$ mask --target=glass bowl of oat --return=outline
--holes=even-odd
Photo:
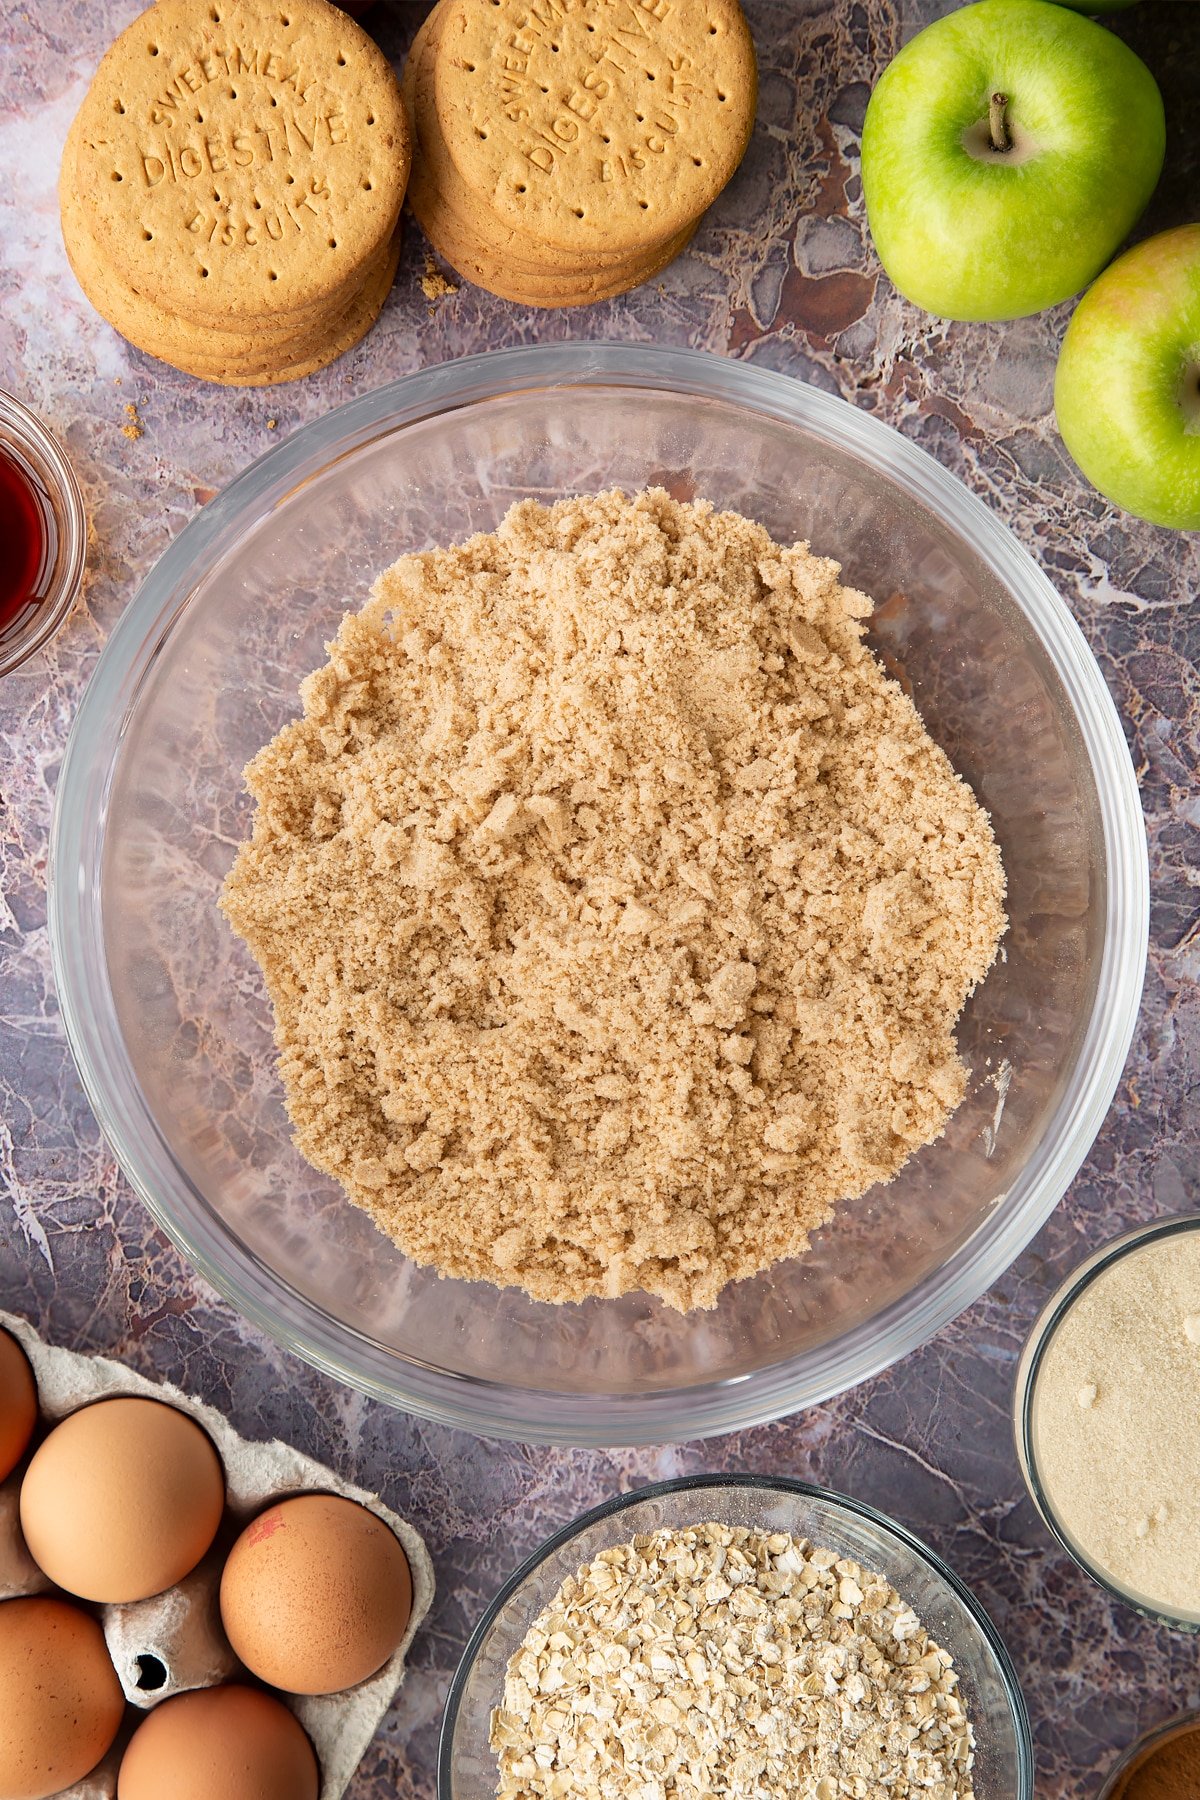
[[[1032,1800],[1034,1749],[1025,1705],[1008,1652],[985,1611],[942,1560],[899,1525],[859,1502],[804,1482],[782,1478],[712,1475],[665,1481],[607,1501],[551,1537],[503,1586],[476,1627],[452,1683],[443,1723],[438,1766],[439,1800],[485,1800],[519,1793],[620,1792],[621,1765],[633,1792],[811,1793],[822,1797],[882,1791],[884,1771],[903,1767],[915,1791],[934,1791],[948,1800]]]
[[[1148,926],[1147,856],[1134,772],[1106,684],[1065,604],[1002,522],[929,457],[864,411],[772,371],[689,351],[579,344],[506,351],[429,369],[336,410],[272,451],[202,510],[161,559],[113,632],[79,710],[60,780],[52,850],[51,937],[64,1020],[90,1100],[124,1171],[157,1220],[205,1278],[256,1325],[340,1380],[407,1410],[488,1435],[577,1444],[652,1442],[733,1430],[808,1406],[880,1370],[924,1341],[993,1283],[1047,1218],[1085,1157],[1113,1096],[1137,1016]],[[814,1233],[810,1252],[728,1286],[711,1309],[682,1313],[643,1292],[556,1306],[510,1286],[447,1278],[409,1259],[295,1149],[276,1067],[272,1016],[257,968],[216,904],[254,810],[241,776],[246,761],[299,712],[298,684],[324,661],[326,643],[395,557],[493,530],[515,501],[656,486],[743,513],[784,544],[805,538],[875,600],[869,642],[990,816],[1007,874],[1009,932],[957,1028],[968,1088],[943,1135]]]

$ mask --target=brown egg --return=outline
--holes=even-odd
[[[233,1650],[252,1672],[269,1684],[299,1694],[335,1693],[374,1675],[400,1645],[412,1611],[412,1584],[408,1561],[393,1531],[371,1511],[344,1498],[318,1493],[281,1502],[254,1520],[235,1543],[224,1569],[220,1597],[222,1620]]]
[[[313,1748],[295,1716],[278,1699],[244,1686],[231,1685],[180,1694],[156,1707],[130,1740],[119,1769],[117,1800],[318,1800],[319,1774]]]
[[[115,1738],[124,1714],[124,1699],[98,1623],[82,1610],[57,1599],[38,1597],[9,1600],[0,1605],[0,1795],[3,1800],[45,1800],[88,1774],[104,1756]]]
[[[0,1486],[0,1601],[44,1592],[51,1584],[30,1556],[20,1527],[19,1512],[19,1477],[15,1476]]]
[[[21,1347],[9,1333],[0,1330],[0,1482],[9,1474],[23,1456],[31,1438],[37,1418],[37,1393],[32,1369]]]
[[[33,1559],[60,1588],[94,1602],[132,1602],[156,1595],[188,1575],[210,1547],[224,1511],[224,1478],[219,1458],[207,1435],[186,1414],[164,1403],[141,1398],[119,1398],[96,1403],[64,1418],[40,1445],[27,1470],[21,1492],[21,1524]]]

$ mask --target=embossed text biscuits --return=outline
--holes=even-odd
[[[748,143],[756,104],[756,67],[751,35],[737,0],[447,0],[433,80],[438,119],[451,157],[466,186],[500,218],[553,248],[576,251],[649,251],[682,230],[711,204],[735,171]]]
[[[189,364],[210,359],[227,366],[244,360],[259,367],[278,354],[289,359],[296,347],[305,345],[315,331],[309,315],[285,314],[276,322],[256,324],[252,331],[200,325],[181,319],[134,290],[107,263],[92,236],[78,188],[75,159],[80,125],[77,118],[67,135],[60,176],[59,191],[63,238],[71,266],[91,305],[136,347],[162,360],[179,364],[182,356]],[[320,329],[329,329],[328,314],[320,314]]]
[[[395,77],[381,51],[345,13],[321,0],[160,0],[124,31],[106,54],[80,111],[76,171],[91,236],[116,275],[136,291],[184,319],[207,325],[245,327],[289,313],[314,314],[349,303],[388,244],[402,203],[409,165],[409,130]]]
[[[60,184],[63,231],[69,259],[81,287],[95,309],[140,350],[199,378],[228,385],[266,385],[298,379],[327,365],[354,345],[374,323],[391,287],[399,254],[400,227],[370,266],[365,282],[350,301],[321,315],[315,326],[306,315],[287,314],[282,324],[260,324],[254,331],[237,331],[181,321],[116,278],[91,239],[73,181],[66,178],[71,165],[67,155]]]
[[[678,254],[692,234],[694,225],[656,249],[652,255],[618,256],[596,253],[582,260],[578,254],[550,250],[495,218],[458,180],[440,132],[431,88],[441,22],[446,10],[444,3],[431,13],[416,36],[405,70],[402,89],[413,123],[413,161],[408,194],[411,209],[435,250],[468,280],[518,304],[542,307],[576,306],[615,296],[645,281]]]
[[[409,205],[433,247],[467,279],[517,303],[539,306],[580,305],[615,296],[649,279],[679,253],[742,157],[755,115],[756,77],[752,41],[736,0],[440,0],[417,33],[402,84],[414,147]]]
[[[267,386],[301,379],[329,365],[359,342],[375,323],[394,282],[401,245],[400,225],[374,264],[364,284],[337,320],[305,347],[294,346],[284,358],[277,351],[254,366],[239,362],[201,361],[186,370],[207,381],[236,386]]]
[[[554,268],[576,275],[582,263],[579,253],[549,248],[539,237],[502,220],[465,184],[452,160],[439,124],[434,99],[434,71],[441,44],[442,28],[450,10],[448,0],[440,0],[418,31],[405,66],[401,90],[409,111],[413,143],[413,165],[407,198],[422,227],[437,245],[442,214],[468,230],[478,249],[503,257],[507,268],[542,274]],[[587,258],[588,267],[611,266],[618,269],[645,259],[621,251],[592,251]]]

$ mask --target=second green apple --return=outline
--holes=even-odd
[[[1162,96],[1148,68],[1111,31],[1049,0],[977,0],[927,27],[898,54],[878,81],[868,105],[862,142],[862,177],[868,220],[880,259],[899,292],[931,313],[962,320],[996,320],[1030,315],[1070,298],[1089,284],[1111,258],[1142,213],[1157,183],[1166,151]]]
[[[1130,250],[1109,267],[1079,303],[1068,328],[1056,372],[1055,405],[1059,427],[1068,450],[1101,493],[1135,515],[1162,526],[1200,530],[1200,223],[1164,232]]]

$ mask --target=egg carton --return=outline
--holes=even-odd
[[[214,1546],[202,1563],[180,1585],[146,1601],[97,1608],[109,1650],[129,1706],[145,1713],[175,1694],[248,1677],[227,1643],[220,1624],[219,1585],[226,1553],[242,1528],[271,1503],[312,1490],[342,1496],[373,1511],[398,1537],[412,1570],[413,1610],[402,1644],[376,1675],[341,1694],[301,1697],[273,1690],[294,1713],[312,1741],[321,1771],[320,1800],[340,1800],[402,1683],[408,1649],[433,1600],[434,1580],[431,1559],[419,1533],[372,1494],[343,1480],[336,1472],[280,1442],[246,1441],[220,1412],[169,1384],[155,1383],[113,1361],[47,1345],[23,1319],[0,1310],[0,1325],[21,1343],[36,1377],[41,1420],[48,1426],[90,1402],[129,1395],[167,1402],[195,1419],[212,1440],[223,1462],[226,1482],[226,1516]],[[19,1471],[0,1488],[0,1600],[54,1591],[25,1549],[18,1518]],[[115,1800],[120,1754],[131,1730],[128,1723],[111,1753],[88,1778],[63,1791],[62,1800]]]

